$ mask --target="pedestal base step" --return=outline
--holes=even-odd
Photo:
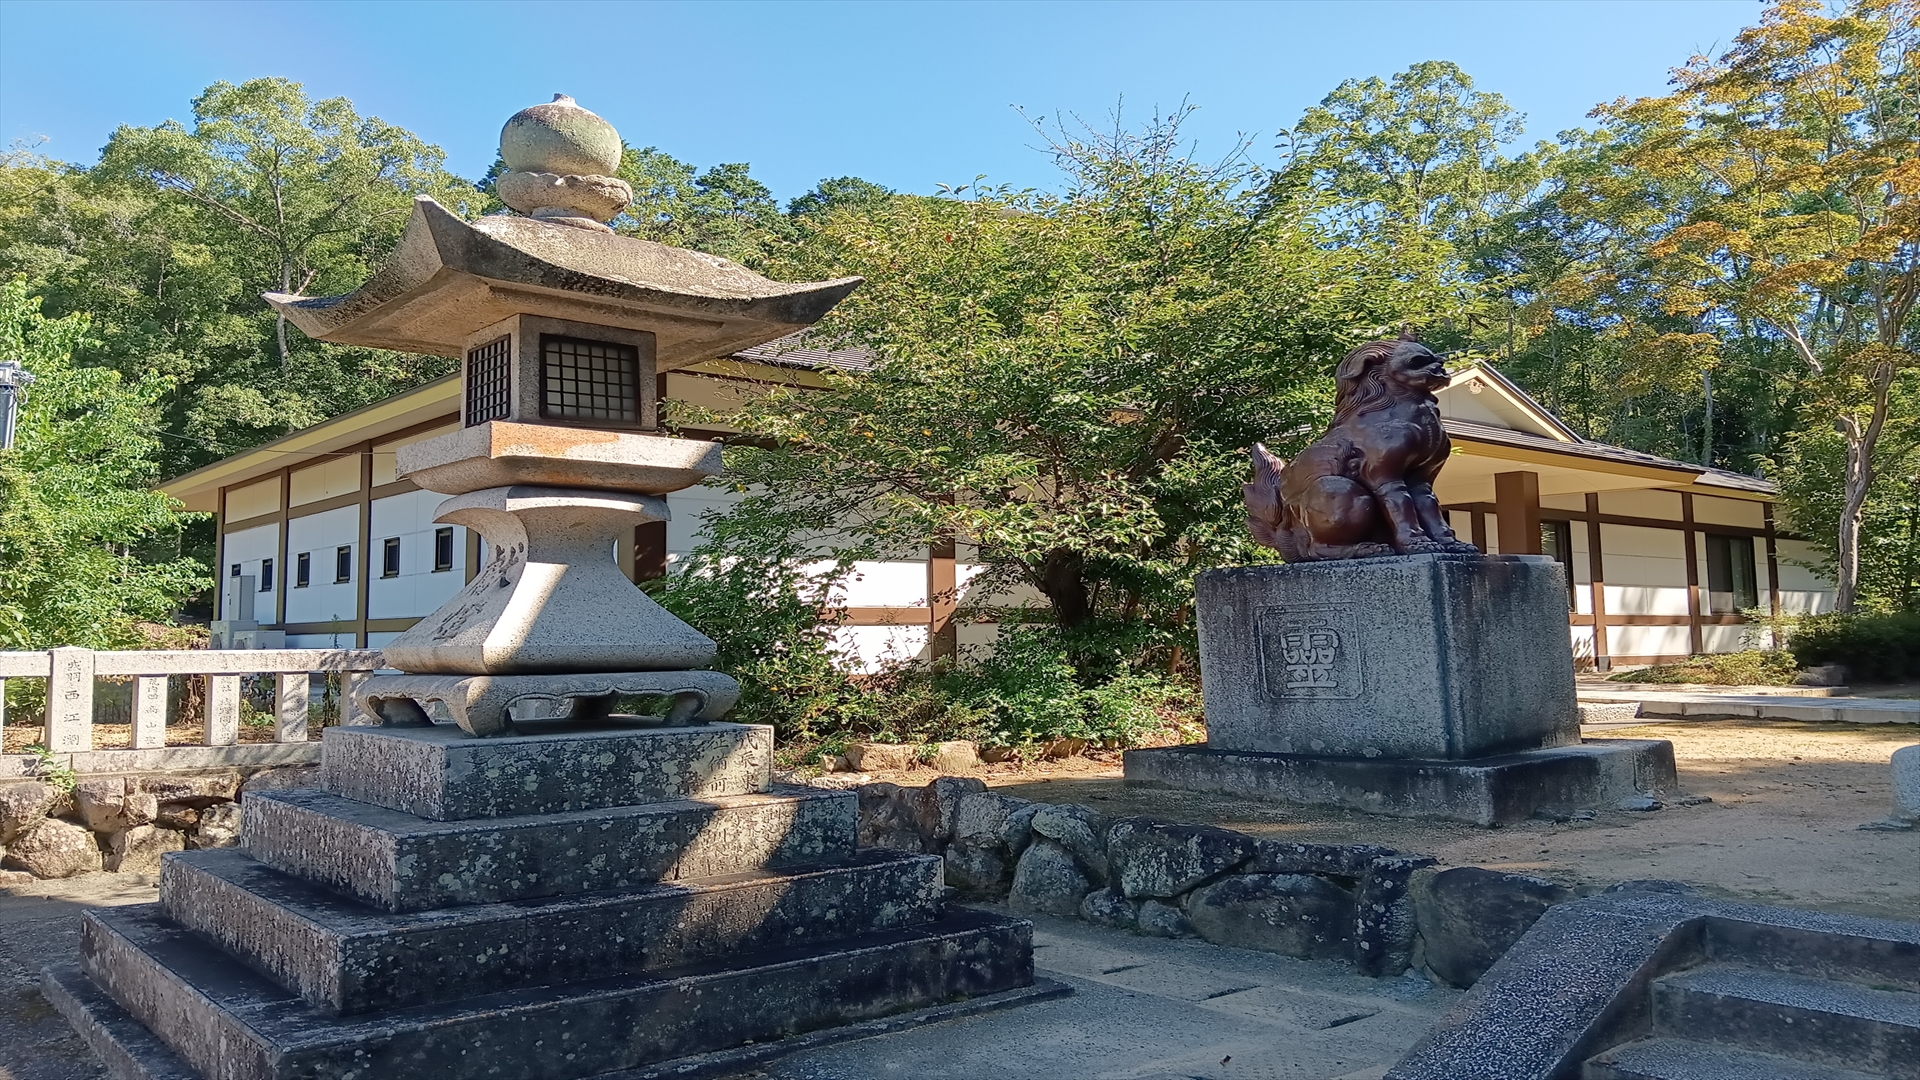
[[[933,922],[942,912],[943,862],[939,857],[870,850],[834,865],[785,873],[760,871],[560,899],[483,905],[409,914],[378,912],[319,887],[274,871],[235,849],[186,852],[166,860],[161,878],[161,907],[173,921],[200,934],[293,990],[312,1006],[337,1015],[452,1001],[532,985],[555,985],[675,966],[715,956],[738,955],[778,946],[852,938],[860,934]]]
[[[1562,816],[1582,810],[1606,808],[1635,795],[1675,792],[1677,785],[1672,747],[1666,740],[1590,740],[1577,745],[1461,761],[1333,758],[1215,750],[1203,745],[1127,751],[1124,757],[1124,776],[1131,782],[1351,809],[1386,816],[1451,820],[1486,826],[1512,823],[1543,814]]]
[[[382,909],[397,912],[548,897],[835,860],[853,855],[857,801],[855,793],[796,786],[758,794],[548,814],[436,822],[307,788],[249,794],[242,835],[247,853],[276,870],[340,890]]]
[[[503,993],[457,1003],[345,1018],[324,1017],[292,994],[165,918],[156,904],[87,912],[82,921],[82,964],[87,978],[191,1067],[219,1080],[463,1080],[509,1076],[529,1080],[577,1080],[697,1053],[883,1016],[933,1003],[1013,989],[1032,983],[1031,923],[958,908],[931,925],[878,932],[840,943],[783,948],[656,973]]]
[[[321,786],[334,794],[438,821],[563,812],[682,799],[700,799],[763,792],[770,784],[773,749],[772,727],[718,722],[690,727],[654,728],[599,728],[479,739],[444,724],[415,727],[336,726],[325,730]]]

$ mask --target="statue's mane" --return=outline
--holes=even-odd
[[[1435,400],[1431,392],[1389,379],[1384,374],[1385,364],[1400,341],[1384,340],[1364,343],[1344,356],[1335,373],[1336,389],[1334,426],[1339,427],[1367,414],[1409,398],[1425,398],[1429,403]],[[1401,341],[1414,340],[1404,334]]]

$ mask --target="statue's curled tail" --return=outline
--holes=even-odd
[[[1251,451],[1254,472],[1252,482],[1243,486],[1244,500],[1247,508],[1249,529],[1256,542],[1277,550],[1287,562],[1300,561],[1303,557],[1286,504],[1281,495],[1282,474],[1286,463],[1262,444],[1256,442]]]

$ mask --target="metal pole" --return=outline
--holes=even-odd
[[[35,381],[33,374],[24,371],[18,361],[0,361],[0,451],[13,449],[19,393]]]

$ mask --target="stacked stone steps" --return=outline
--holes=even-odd
[[[460,1080],[485,1077],[574,1080],[1033,984],[1029,923],[961,909],[943,910],[942,861],[930,856],[855,850],[855,794],[770,785],[770,731],[738,725],[470,740],[432,729],[334,729],[327,732],[321,787],[249,795],[241,850],[184,852],[165,861],[160,903],[85,914],[80,968],[48,972],[46,991],[110,1063],[124,1077],[202,1076],[208,1080]]]
[[[937,857],[866,851],[838,863],[788,873],[755,871],[555,898],[401,913],[377,912],[310,883],[277,872],[235,850],[187,852],[165,865],[161,882],[161,906],[173,920],[270,976],[318,1008],[340,1015],[447,1001],[522,986],[584,981],[628,972],[655,971],[715,956],[751,952],[786,944],[810,944],[936,921],[941,913],[943,862]]]
[[[1647,1037],[1606,1051],[1585,1063],[1583,1075],[1590,1080],[1720,1080],[1724,1077],[1778,1077],[1782,1080],[1858,1080],[1863,1077],[1920,1080],[1920,945],[1903,935],[1872,936],[1711,917],[1700,927],[1700,964],[1654,978],[1648,992],[1650,1027]]]
[[[1030,925],[958,908],[933,924],[876,932],[853,940],[767,950],[750,956],[716,958],[664,971],[496,993],[452,1003],[334,1018],[313,1009],[298,996],[173,923],[150,905],[94,913],[82,925],[83,969],[115,1002],[150,1029],[164,1032],[170,1048],[209,1080],[292,1080],[388,1077],[412,1080],[472,1080],[508,1076],[529,1080],[588,1077],[755,1041],[876,1017],[957,997],[982,995],[1019,985],[1016,957],[1030,949]]]

